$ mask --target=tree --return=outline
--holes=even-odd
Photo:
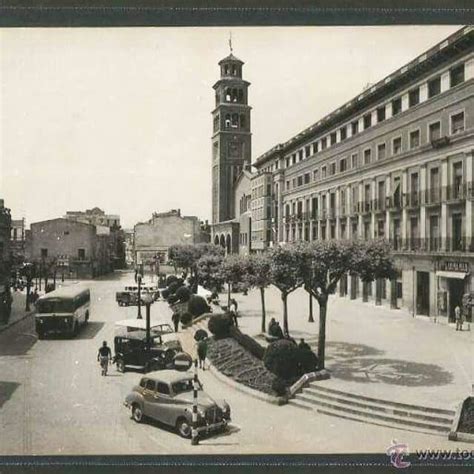
[[[244,269],[244,260],[241,256],[237,255],[228,255],[223,261],[220,269],[220,273],[223,281],[227,283],[228,293],[228,297],[227,306],[230,307],[230,298],[231,294],[232,286],[240,283],[243,281]]]
[[[257,288],[260,290],[262,310],[262,317],[261,328],[262,332],[266,332],[266,320],[265,297],[265,290],[267,286],[271,284],[271,278],[270,274],[271,262],[268,253],[264,253],[262,254],[251,254],[244,258],[243,263],[243,280],[247,288]]]
[[[203,255],[198,261],[196,265],[196,274],[198,283],[210,291],[220,291],[224,283],[223,276],[220,272],[221,266],[223,261],[222,257],[215,255]]]
[[[317,241],[304,245],[301,250],[304,255],[304,264],[302,271],[306,290],[318,301],[320,311],[319,318],[318,354],[320,368],[324,369],[325,359],[326,326],[327,308],[329,295],[334,293],[338,282],[344,274],[358,275],[365,282],[370,282],[378,278],[393,278],[395,274],[395,269],[392,258],[390,246],[384,241],[374,240],[368,242],[362,241]]]
[[[280,290],[283,304],[283,321],[284,325],[283,329],[285,336],[289,336],[288,321],[288,312],[287,301],[288,295],[294,291],[304,283],[302,276],[302,270],[304,267],[304,263],[303,259],[304,255],[301,244],[299,244],[273,247],[269,252],[270,264],[270,282]]]
[[[200,258],[206,255],[211,256],[217,256],[223,258],[225,252],[221,247],[213,244],[198,244],[174,245],[169,248],[168,253],[169,258],[175,267],[179,267],[186,271],[192,277],[196,277],[197,268],[197,264]]]

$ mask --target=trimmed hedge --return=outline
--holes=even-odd
[[[200,296],[196,295],[192,295],[189,300],[188,305],[188,309],[189,313],[191,313],[194,318],[200,316],[205,313],[210,312],[210,308],[204,298]]]
[[[194,337],[194,338],[197,342],[198,341],[208,338],[208,333],[203,329],[199,329],[195,332]]]
[[[187,313],[183,313],[180,318],[180,322],[184,325],[187,325],[191,323],[193,318],[192,319],[192,315],[190,313],[186,312]]]
[[[179,278],[174,275],[169,275],[166,279],[166,286],[169,287],[172,283],[177,281],[178,279]]]
[[[170,291],[166,288],[162,290],[161,293],[162,299],[163,297],[166,301],[168,299],[170,295]]]
[[[208,328],[210,332],[214,335],[216,339],[220,339],[225,338],[230,336],[230,329],[233,323],[232,318],[227,314],[217,314],[219,315],[214,315],[209,319],[208,324]]]
[[[168,287],[168,291],[169,289],[170,294],[175,294],[178,289],[182,286],[178,281],[173,281]]]
[[[170,294],[167,300],[170,305],[177,303],[179,300],[178,296],[175,294]]]
[[[242,346],[252,354],[260,360],[263,360],[265,352],[265,348],[258,343],[255,339],[247,335],[242,333],[238,328],[232,325],[229,331],[231,337],[232,337]]]
[[[188,302],[191,296],[191,290],[188,288],[183,286],[177,289],[175,295],[180,302]]]

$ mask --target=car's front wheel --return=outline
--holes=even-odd
[[[186,418],[181,418],[177,420],[176,425],[176,429],[179,435],[184,438],[190,438],[192,429],[191,425]]]
[[[132,407],[132,417],[135,422],[140,423],[143,421],[143,416],[144,418],[143,412],[141,408],[138,404],[134,404]]]

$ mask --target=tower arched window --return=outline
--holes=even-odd
[[[229,69],[228,65],[225,65],[224,68],[224,74],[227,75],[229,71]]]
[[[234,75],[234,77],[237,73],[237,69],[235,65],[233,65],[232,68],[232,75]]]
[[[225,126],[226,128],[230,128],[231,124],[231,118],[230,114],[226,114],[225,119]]]
[[[239,118],[238,114],[234,113],[233,115],[232,113],[232,124],[231,124],[233,128],[237,128],[238,126]]]
[[[237,89],[232,89],[232,102],[237,102],[238,100],[238,96]]]
[[[229,88],[228,87],[225,91],[225,99],[227,102],[231,102],[231,89]]]
[[[240,117],[240,126],[241,128],[245,128],[246,126],[246,118],[244,114],[241,114]]]
[[[238,101],[239,103],[243,103],[243,91],[244,90],[240,89],[238,91]]]

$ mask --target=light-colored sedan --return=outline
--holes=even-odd
[[[181,372],[173,370],[162,370],[155,372],[151,372],[141,378],[139,385],[135,386],[125,400],[125,406],[131,409],[132,417],[136,422],[141,422],[145,416],[165,424],[174,427],[181,436],[187,438],[191,437],[193,402],[193,374],[189,372]],[[225,428],[232,417],[230,407],[225,400],[215,400],[205,393],[201,384],[198,393],[198,431],[210,432]]]

